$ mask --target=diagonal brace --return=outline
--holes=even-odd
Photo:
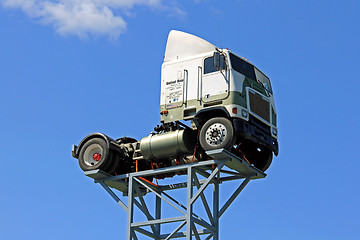
[[[172,236],[174,236],[186,223],[186,221],[183,222],[171,233],[164,239],[167,240],[168,240],[172,238]]]
[[[205,196],[203,192],[201,192],[201,195],[200,195],[204,206],[209,219],[212,225],[214,225],[213,218],[212,214],[207,201]],[[195,173],[194,176],[194,182],[197,188],[200,189],[200,187],[201,187],[198,179]]]
[[[180,212],[185,215],[186,215],[186,213],[173,204],[168,200],[165,198],[160,194],[151,188],[150,188],[143,182],[139,179],[135,177],[134,178],[135,180],[148,189],[160,198],[166,202]]]
[[[102,181],[99,182],[100,184],[111,196],[126,212],[128,212],[128,208],[115,193]]]
[[[219,212],[219,219],[222,215],[235,199],[245,187],[249,182],[251,178],[249,177],[245,179],[238,188],[232,195],[229,199],[224,205]]]
[[[191,199],[190,204],[193,204],[204,190],[210,183],[212,180],[221,169],[224,166],[225,162],[225,161],[220,163],[206,180],[201,187]]]

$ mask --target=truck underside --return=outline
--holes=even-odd
[[[155,169],[207,160],[210,158],[206,155],[206,151],[221,148],[225,148],[257,168],[262,171],[266,171],[272,162],[273,153],[278,154],[277,141],[270,137],[269,129],[253,121],[246,122],[240,119],[231,119],[224,117],[211,117],[207,120],[197,120],[204,123],[201,128],[193,129],[180,122],[176,122],[163,124],[154,128],[155,132],[139,141],[133,138],[123,137],[115,140],[101,133],[94,133],[89,135],[82,140],[78,146],[74,146],[73,151],[73,157],[78,158],[81,169],[85,171],[99,169],[113,175],[123,174],[145,170]],[[163,175],[155,177],[159,179],[173,176],[174,175]]]

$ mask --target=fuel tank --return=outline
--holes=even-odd
[[[174,157],[193,153],[196,143],[196,132],[190,129],[180,129],[182,130],[177,130],[159,134],[152,134],[140,140],[140,149],[141,153],[145,159],[158,159]]]

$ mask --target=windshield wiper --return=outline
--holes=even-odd
[[[270,96],[272,93],[268,88],[268,86],[264,83],[259,80],[256,81],[262,85],[260,86],[264,86],[263,87]]]

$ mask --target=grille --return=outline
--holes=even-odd
[[[270,105],[268,101],[263,98],[260,94],[250,91],[249,90],[250,109],[251,111],[268,122],[270,122]]]

